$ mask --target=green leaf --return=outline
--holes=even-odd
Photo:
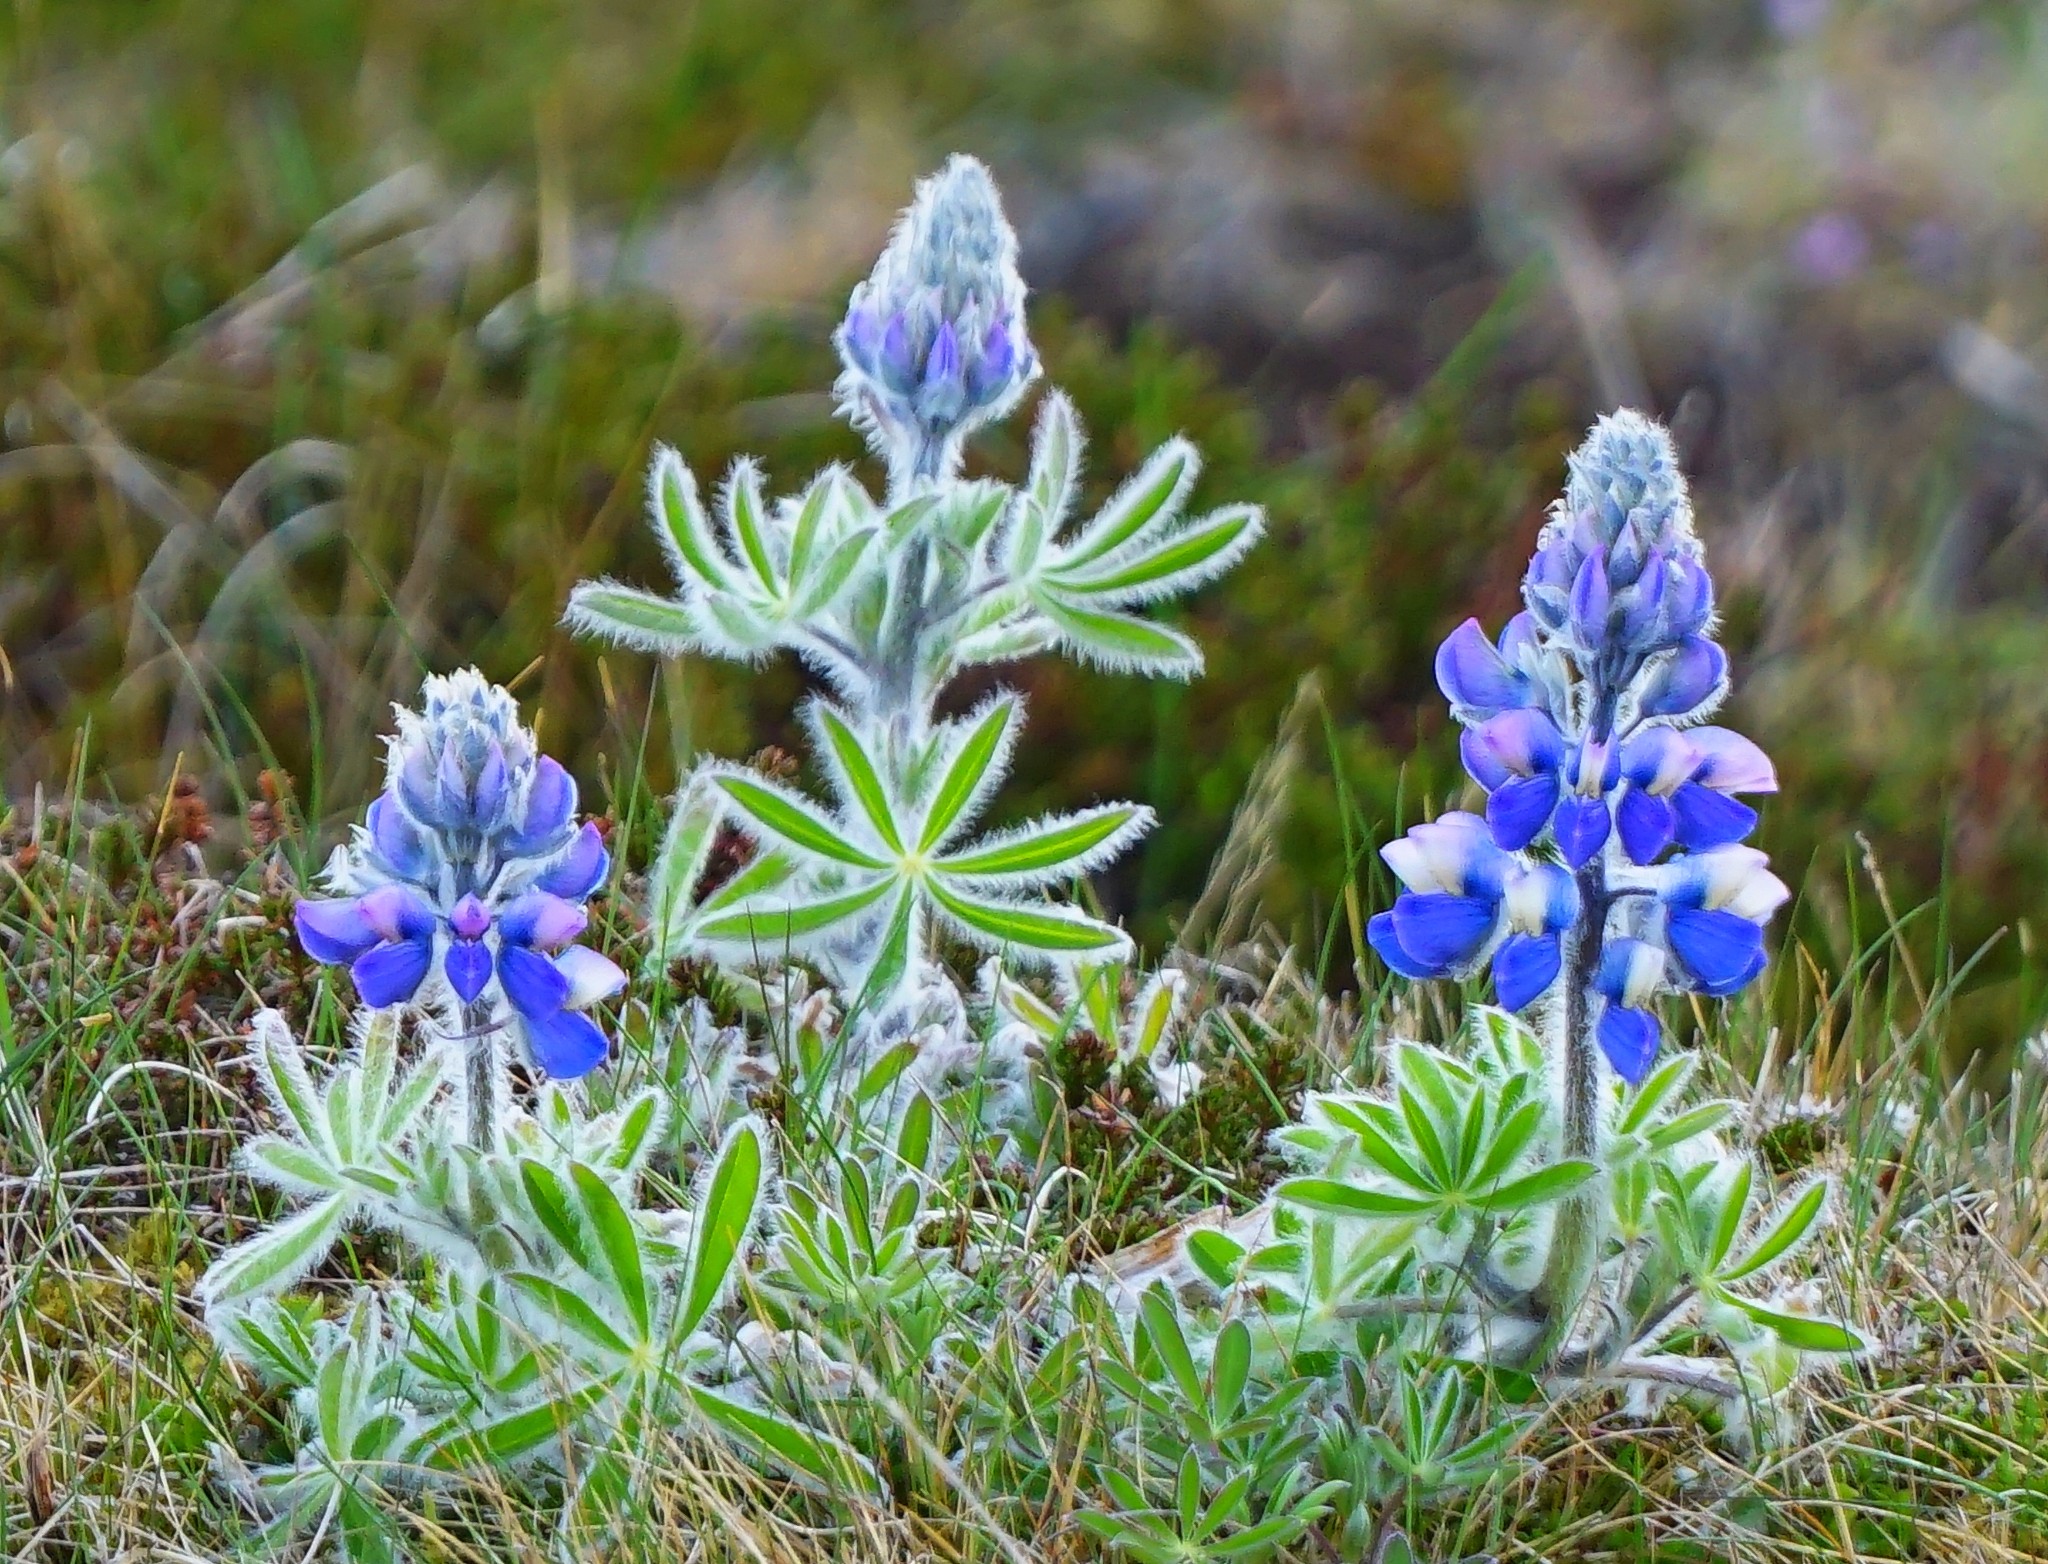
[[[1030,907],[972,897],[934,881],[927,887],[932,899],[975,938],[998,949],[1010,948],[1053,953],[1110,952],[1127,948],[1128,940],[1121,931],[1070,909],[1050,906]]]
[[[609,1381],[598,1381],[523,1409],[469,1424],[466,1411],[441,1421],[423,1437],[424,1464],[435,1471],[456,1471],[471,1466],[487,1468],[511,1464],[550,1445],[561,1447],[588,1412],[612,1392]]]
[[[1717,1274],[1732,1248],[1747,1212],[1754,1174],[1752,1165],[1747,1160],[1737,1163],[1736,1171],[1723,1197],[1718,1220],[1706,1258],[1708,1272]]]
[[[1665,1102],[1674,1098],[1690,1078],[1695,1067],[1695,1055],[1682,1053],[1674,1055],[1651,1075],[1629,1100],[1617,1125],[1620,1134],[1633,1134],[1643,1127]]]
[[[840,481],[840,468],[828,467],[812,484],[806,493],[792,530],[789,557],[789,580],[792,591],[801,590],[826,515],[833,507]]]
[[[1715,1279],[1722,1282],[1736,1281],[1766,1269],[1801,1243],[1823,1213],[1829,1196],[1829,1185],[1825,1179],[1816,1179],[1782,1209],[1743,1258],[1732,1266],[1718,1271]]]
[[[655,454],[651,483],[656,535],[679,581],[687,582],[692,576],[716,590],[731,591],[727,569],[700,502],[695,476],[672,448],[659,447]]]
[[[990,844],[936,859],[936,866],[951,876],[996,879],[1027,877],[1035,880],[1064,871],[1069,878],[1080,871],[1080,866],[1093,854],[1147,818],[1148,812],[1139,805],[1123,804],[1097,807],[1069,815],[1042,820]]]
[[[438,1051],[420,1060],[402,1080],[397,1090],[388,1098],[383,1115],[377,1127],[377,1138],[381,1146],[396,1144],[410,1128],[414,1120],[444,1082],[442,1058]]]
[[[764,592],[771,596],[779,595],[780,584],[765,534],[765,504],[761,493],[759,470],[751,460],[743,458],[735,462],[728,477],[725,493],[725,509],[735,535]]]
[[[1747,1300],[1734,1298],[1732,1302],[1754,1321],[1772,1331],[1787,1345],[1801,1351],[1832,1353],[1855,1353],[1867,1350],[1868,1343],[1858,1332],[1839,1322],[1807,1316],[1787,1314]]]
[[[758,1129],[750,1122],[741,1122],[728,1135],[703,1191],[691,1237],[690,1256],[675,1332],[682,1338],[693,1332],[718,1299],[754,1217],[762,1171],[762,1151]]]
[[[700,1384],[685,1381],[685,1387],[697,1412],[726,1436],[751,1449],[767,1454],[793,1474],[832,1493],[853,1490],[872,1492],[875,1486],[872,1470],[860,1456],[839,1441],[806,1428],[778,1412],[749,1406]]]
[[[245,1147],[244,1157],[252,1169],[272,1182],[296,1191],[314,1190],[329,1193],[339,1192],[344,1186],[340,1172],[310,1148],[274,1136],[263,1136]]]
[[[869,545],[877,535],[877,529],[869,528],[851,534],[839,541],[804,586],[793,610],[793,617],[806,621],[823,612],[836,602],[866,555]]]
[[[680,792],[674,804],[648,884],[647,903],[657,930],[653,960],[663,965],[676,954],[675,937],[692,910],[693,894],[717,837],[718,809],[708,790],[694,781]]]
[[[851,842],[808,804],[782,789],[745,774],[716,771],[711,779],[746,815],[751,822],[765,832],[798,849],[832,861],[872,870],[886,867],[884,860],[870,855]]]
[[[536,1217],[567,1259],[580,1269],[592,1275],[598,1275],[597,1255],[591,1246],[590,1235],[579,1222],[579,1214],[572,1207],[569,1189],[553,1169],[531,1158],[521,1158],[519,1165],[519,1176],[529,1204]]]
[[[948,836],[997,763],[1016,717],[1017,705],[1013,696],[992,701],[986,712],[976,719],[942,777],[926,811],[919,852],[929,854]]]
[[[1177,437],[1159,448],[1090,523],[1067,558],[1069,565],[1082,565],[1101,558],[1143,532],[1156,521],[1173,516],[1200,463],[1193,445]]]
[[[895,882],[884,879],[851,893],[814,902],[777,906],[761,905],[747,906],[736,911],[702,919],[694,926],[697,937],[706,941],[743,944],[764,954],[776,953],[792,942],[802,940],[853,918],[879,901]]]
[[[1598,1170],[1592,1162],[1579,1159],[1568,1159],[1548,1165],[1490,1190],[1476,1193],[1470,1203],[1477,1209],[1488,1212],[1518,1210],[1555,1200],[1573,1191],[1595,1175]]]
[[[540,1307],[542,1311],[598,1349],[624,1359],[632,1354],[631,1344],[576,1291],[535,1273],[517,1271],[507,1274],[510,1284]]]
[[[1046,397],[1035,428],[1028,480],[1029,499],[1047,527],[1057,526],[1070,504],[1075,475],[1080,432],[1071,402],[1057,390]]]
[[[1424,1163],[1438,1188],[1451,1189],[1458,1183],[1457,1170],[1452,1166],[1440,1125],[1418,1095],[1404,1081],[1397,1090],[1396,1102],[1414,1142],[1424,1158]]]
[[[701,914],[718,912],[748,901],[780,886],[793,877],[796,868],[788,855],[778,852],[767,852],[756,856],[731,878],[710,893],[697,911]]]
[[[1506,1117],[1495,1134],[1486,1156],[1472,1176],[1472,1183],[1479,1188],[1489,1187],[1502,1177],[1527,1148],[1541,1124],[1545,1104],[1527,1101]]]
[[[1646,1143],[1655,1150],[1665,1151],[1699,1135],[1718,1128],[1733,1113],[1733,1105],[1725,1101],[1717,1101],[1700,1106],[1651,1129],[1644,1137]]]
[[[1065,591],[1126,602],[1155,601],[1188,591],[1223,572],[1256,538],[1260,520],[1258,509],[1247,506],[1224,510],[1131,560],[1090,572],[1065,568],[1048,573],[1048,580]]]
[[[1162,1286],[1155,1285],[1140,1296],[1139,1311],[1147,1342],[1190,1406],[1196,1407],[1206,1404],[1203,1384],[1177,1315]]]
[[[896,991],[910,969],[918,900],[913,887],[905,886],[900,892],[883,934],[874,947],[870,965],[850,1011],[857,1012],[870,1002],[887,997]]]
[[[1327,1178],[1306,1177],[1285,1180],[1276,1187],[1275,1194],[1281,1199],[1310,1209],[1339,1214],[1381,1218],[1418,1216],[1439,1209],[1442,1203],[1438,1198],[1407,1195],[1370,1189]]]
[[[688,604],[610,581],[579,582],[572,590],[564,618],[582,633],[603,635],[621,644],[675,656],[701,646],[701,629]]]
[[[304,1058],[281,1021],[274,1027],[262,1027],[261,1061],[274,1097],[308,1145],[332,1157],[334,1149],[321,1108],[318,1093],[306,1071]]]
[[[1220,1231],[1210,1228],[1200,1228],[1189,1233],[1183,1245],[1191,1263],[1218,1289],[1227,1289],[1235,1285],[1238,1279],[1238,1270],[1245,1253],[1244,1246]]]
[[[840,772],[869,823],[892,852],[901,853],[904,845],[897,827],[890,793],[870,756],[859,739],[835,709],[820,701],[813,708],[817,725],[838,764]]]
[[[1202,671],[1203,657],[1195,643],[1183,634],[1126,613],[1082,608],[1048,592],[1035,593],[1034,601],[1075,653],[1109,671],[1187,678]]]
[[[651,1333],[652,1305],[638,1230],[615,1192],[597,1172],[579,1162],[570,1165],[570,1178],[586,1225],[595,1235],[619,1297],[640,1339],[645,1341]]]
[[[335,1241],[352,1204],[345,1195],[329,1196],[224,1254],[202,1278],[201,1292],[211,1307],[286,1285],[319,1259]]]

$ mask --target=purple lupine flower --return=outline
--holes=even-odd
[[[1369,943],[1398,974],[1416,979],[1469,975],[1489,960],[1502,1004],[1520,1010],[1564,982],[1588,1033],[1565,1046],[1598,1050],[1625,1080],[1640,1083],[1658,1051],[1654,996],[1676,990],[1723,998],[1752,981],[1765,965],[1763,926],[1786,896],[1755,850],[1741,846],[1758,817],[1737,795],[1775,792],[1776,776],[1763,751],[1737,733],[1695,724],[1726,695],[1729,661],[1713,637],[1714,592],[1693,527],[1690,500],[1668,433],[1640,415],[1624,411],[1600,420],[1570,460],[1567,487],[1540,536],[1522,585],[1525,607],[1492,642],[1475,619],[1456,627],[1437,652],[1436,678],[1460,725],[1464,766],[1488,796],[1484,817],[1452,813],[1382,850],[1405,890],[1368,928]]]
[[[987,169],[974,158],[955,155],[940,171],[921,182],[870,277],[855,288],[835,340],[845,367],[837,388],[842,408],[890,464],[893,479],[936,477],[952,465],[964,437],[975,428],[1010,411],[1039,370],[1027,333],[1016,242]]]
[[[539,754],[508,693],[469,670],[426,680],[420,711],[400,711],[384,792],[371,804],[350,845],[337,850],[324,876],[338,898],[302,898],[294,914],[302,945],[315,960],[349,966],[362,1001],[371,1007],[440,1002],[444,993],[465,1007],[487,1005],[515,1023],[534,1063],[553,1077],[584,1074],[604,1058],[604,1036],[581,1010],[621,987],[625,975],[604,956],[572,944],[588,922],[583,904],[605,880],[610,860],[596,825],[575,823],[576,785],[559,763]]]

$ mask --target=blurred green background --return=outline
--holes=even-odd
[[[40,787],[134,801],[159,791],[179,756],[222,805],[277,763],[316,820],[352,813],[372,784],[388,701],[410,697],[422,670],[473,661],[538,704],[547,742],[585,778],[667,788],[690,756],[790,741],[801,676],[598,654],[553,627],[571,582],[599,571],[662,580],[637,510],[649,443],[673,442],[706,474],[754,450],[787,485],[861,446],[831,415],[829,330],[918,173],[960,148],[992,162],[1021,229],[1042,357],[1088,419],[1097,494],[1176,428],[1207,451],[1202,497],[1264,501],[1273,536],[1186,616],[1210,652],[1209,677],[1182,690],[1027,664],[1034,736],[1006,808],[1128,792],[1159,809],[1160,833],[1101,890],[1155,942],[1185,913],[1304,672],[1323,676],[1264,911],[1304,941],[1325,929],[1346,877],[1338,776],[1375,835],[1444,805],[1459,782],[1429,653],[1467,612],[1499,624],[1568,449],[1598,410],[1631,402],[1673,423],[1729,617],[1741,724],[1776,756],[1785,784],[1762,837],[1798,889],[1801,960],[1838,974],[1888,918],[1864,862],[1881,869],[1896,914],[1939,897],[1915,926],[1923,982],[1998,938],[1964,978],[1958,1049],[1998,1057],[2040,1020],[2027,931],[2048,876],[2048,269],[2048,27],[2037,5],[1924,0],[955,0],[630,0],[15,0],[0,22],[0,764],[16,801]],[[980,446],[989,471],[1019,471],[1025,419]]]

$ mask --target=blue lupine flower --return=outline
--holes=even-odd
[[[1753,847],[1725,846],[1675,860],[1659,869],[1663,943],[1674,959],[1676,986],[1721,998],[1739,991],[1763,971],[1765,959],[1761,925],[1789,898],[1787,886],[1767,869],[1767,856]]]
[[[869,279],[855,287],[836,340],[845,368],[837,387],[842,407],[892,465],[892,476],[937,477],[972,428],[1008,412],[1038,372],[1036,356],[1026,332],[1023,284],[1016,265],[1017,244],[986,167],[971,157],[957,155],[920,185]]]
[[[1471,814],[1452,812],[1382,849],[1382,856],[1407,888],[1390,911],[1374,916],[1367,929],[1369,942],[1393,970],[1413,979],[1463,975],[1489,956],[1501,1003],[1518,1010],[1542,995],[1554,983],[1561,965],[1560,934],[1578,918],[1578,893],[1569,875],[1549,864],[1523,865],[1495,844],[1486,823]]]
[[[1435,676],[1461,725],[1464,766],[1487,795],[1485,818],[1452,813],[1382,851],[1406,887],[1391,910],[1372,919],[1367,938],[1393,969],[1413,979],[1468,975],[1490,959],[1501,1003],[1515,1009],[1537,1001],[1563,977],[1591,1001],[1592,1034],[1566,1047],[1598,1047],[1622,1078],[1639,1083],[1655,1058],[1660,1034],[1650,1002],[1666,990],[1726,997],[1754,979],[1765,963],[1762,927],[1787,894],[1756,851],[1740,846],[1758,817],[1737,795],[1775,792],[1776,776],[1760,748],[1725,728],[1693,727],[1727,692],[1728,658],[1712,637],[1714,593],[1692,525],[1690,502],[1668,433],[1638,414],[1624,411],[1600,420],[1572,459],[1566,491],[1551,513],[1523,581],[1524,606],[1494,642],[1470,619],[1442,642]],[[1564,938],[1584,918],[1598,921],[1597,939]]]
[[[1497,846],[1512,852],[1527,847],[1549,828],[1568,867],[1577,870],[1604,846],[1612,827],[1607,799],[1620,777],[1620,756],[1615,747],[1590,736],[1570,746],[1553,718],[1538,709],[1506,711],[1468,731],[1460,745],[1470,773],[1489,793],[1486,816]]]
[[[1595,1034],[1600,1049],[1616,1072],[1631,1085],[1639,1085],[1647,1076],[1661,1042],[1659,1023],[1648,1007],[1663,985],[1666,968],[1665,952],[1647,941],[1625,937],[1606,942],[1593,986],[1605,1001]]]
[[[508,693],[468,671],[427,679],[420,712],[400,712],[384,792],[372,803],[351,844],[337,851],[324,876],[340,898],[302,898],[294,914],[303,947],[316,961],[349,965],[362,1001],[373,1008],[435,1000],[443,989],[466,1007],[487,999],[494,982],[538,1067],[560,1078],[584,1074],[605,1056],[604,1036],[581,1010],[624,984],[624,974],[602,954],[572,945],[588,919],[582,905],[605,879],[610,860],[595,824],[575,825],[576,786],[563,767],[538,752]]]
[[[1668,727],[1648,727],[1631,736],[1621,748],[1621,770],[1630,785],[1617,806],[1617,824],[1623,845],[1633,863],[1649,865],[1673,844],[1686,851],[1703,851],[1742,841],[1756,825],[1757,813],[1734,796],[1739,793],[1769,793],[1778,790],[1774,769],[1762,750],[1744,736],[1716,726],[1679,731]]]

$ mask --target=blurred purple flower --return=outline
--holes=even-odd
[[[1863,224],[1853,214],[1831,209],[1812,218],[1793,239],[1789,252],[1792,265],[1810,281],[1824,285],[1838,285],[1852,280],[1864,271],[1872,258],[1872,242]]]

